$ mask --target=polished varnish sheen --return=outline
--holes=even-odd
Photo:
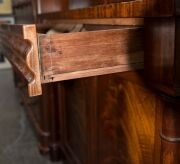
[[[175,96],[179,96],[180,92],[180,66],[179,68],[180,59],[179,55],[180,53],[179,49],[180,37],[180,23],[179,18],[176,18],[172,17],[170,18],[146,19],[145,24],[145,40],[146,44],[145,49],[145,69],[147,81],[148,83],[159,90],[167,93],[168,94]]]
[[[101,18],[113,18],[126,17],[124,18],[131,17],[146,17],[153,16],[151,17],[167,16],[171,16],[178,12],[179,10],[179,2],[176,2],[176,5],[174,5],[174,0],[144,0],[136,1],[132,0],[106,1],[95,1],[84,0],[86,1],[80,0],[71,0],[69,1],[67,0],[63,2],[59,1],[59,5],[58,6],[56,0],[52,0],[54,1],[51,1],[52,8],[56,8],[59,7],[59,9],[52,13],[48,13],[50,11],[45,9],[49,6],[44,3],[40,9],[40,13],[39,18],[42,18],[42,20],[47,19],[68,19]],[[65,5],[64,9],[61,7]]]
[[[0,30],[0,41],[2,46],[1,47],[1,53],[4,54],[19,72],[25,78],[28,83],[28,91],[30,96],[36,96],[42,94],[39,65],[38,52],[37,40],[36,33],[36,27],[33,25],[24,25],[26,26],[18,25],[9,26],[7,25],[1,25]]]
[[[156,160],[154,156],[156,134],[155,128],[156,126],[156,96],[149,90],[145,88],[144,83],[140,77],[141,73],[138,72],[134,73],[129,72],[122,76],[119,74],[89,78],[78,80],[73,80],[59,85],[60,93],[65,93],[59,97],[65,102],[60,101],[61,117],[60,122],[63,130],[62,136],[64,144],[63,148],[66,155],[70,154],[68,161],[72,157],[72,163],[84,164],[97,163],[106,164],[127,163],[152,163]],[[130,74],[131,78],[125,79],[129,76]]]
[[[128,51],[126,57],[130,57],[139,45],[143,45],[145,62],[144,63],[144,70],[129,70],[129,72],[121,72],[114,74],[82,78],[78,79],[68,80],[62,82],[52,83],[54,79],[49,80],[49,84],[43,84],[42,87],[43,94],[34,102],[40,107],[36,108],[28,101],[24,100],[30,116],[39,137],[39,147],[42,154],[49,153],[52,160],[61,160],[66,163],[73,164],[169,164],[180,164],[180,133],[179,129],[180,119],[180,114],[179,109],[180,105],[179,95],[180,71],[179,73],[180,51],[180,25],[179,20],[180,10],[180,4],[178,0],[144,0],[140,1],[112,0],[61,0],[37,0],[38,4],[34,1],[15,1],[14,8],[16,16],[16,21],[22,23],[28,21],[36,20],[38,24],[42,22],[40,31],[47,31],[47,28],[57,23],[73,23],[88,24],[87,30],[92,31],[99,35],[99,30],[106,30],[108,24],[117,29],[138,28],[134,26],[144,26],[144,39],[137,41],[133,34],[129,39],[135,41],[125,45],[134,51]],[[56,40],[52,40],[47,45],[47,49],[41,45],[42,50],[46,52],[50,52],[55,51],[54,60],[56,64],[53,71],[51,65],[46,65],[55,73],[60,71],[61,56],[57,56],[57,52],[61,49],[60,45],[66,46],[66,50],[71,51],[72,44],[69,41],[66,45],[71,45],[68,49],[64,42],[65,35],[55,35]],[[62,61],[65,64],[63,68],[66,71],[72,71],[85,68],[92,73],[86,64],[78,65],[68,65],[70,59],[64,57]],[[81,48],[88,45],[86,40],[81,41],[79,53],[71,54],[76,61],[72,60],[71,63],[79,61],[78,55],[88,57],[86,52],[83,53]],[[17,86],[27,86],[27,82],[23,82],[23,76],[14,68],[19,77],[15,76]],[[106,48],[111,51],[110,57],[118,56],[112,47],[108,46]],[[114,38],[122,40],[121,36],[107,38],[106,43],[113,41]],[[66,34],[80,39],[83,34]],[[23,15],[20,11],[29,11],[33,9],[34,15],[33,19],[30,11]],[[94,56],[99,54],[96,48],[91,49]],[[26,47],[26,42],[21,39],[22,47]],[[111,64],[117,60],[107,59]],[[113,42],[119,48],[119,43]],[[51,45],[53,48],[51,51],[48,49]],[[99,60],[93,63],[98,65]],[[85,34],[91,35],[91,31]],[[47,34],[43,39],[47,40]],[[145,18],[145,27],[144,24],[143,18]],[[80,40],[74,44],[79,44]],[[48,59],[44,61],[48,64]],[[7,47],[12,48],[9,44]],[[101,37],[97,37],[97,41]],[[15,50],[19,50],[18,46]],[[89,66],[92,68],[93,64]]]

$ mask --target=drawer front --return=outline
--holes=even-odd
[[[58,34],[37,34],[35,25],[2,25],[0,29],[0,39],[2,47],[2,52],[11,62],[14,66],[28,82],[29,94],[31,96],[41,95],[41,84],[73,79],[102,75],[121,72],[130,71],[143,68],[144,57],[143,48],[143,29],[139,27],[93,31]]]
[[[0,37],[1,51],[8,59],[11,62],[15,69],[17,69],[20,74],[25,78],[28,83],[28,91],[30,96],[34,96],[42,94],[41,87],[40,73],[39,66],[38,49],[37,44],[36,29],[35,25],[1,25],[0,28]]]

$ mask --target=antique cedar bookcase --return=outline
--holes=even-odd
[[[14,11],[18,25],[11,26],[2,24],[0,31],[2,50],[14,66],[15,80],[21,91],[24,86],[28,89],[29,96],[38,96],[33,98],[24,98],[24,102],[39,135],[40,149],[42,153],[50,153],[51,159],[56,160],[60,159],[67,163],[87,164],[148,163],[180,163],[180,128],[179,75],[179,40],[180,34],[179,26],[180,2],[172,0],[141,0],[137,1],[131,0],[44,0],[33,1],[14,1]],[[86,31],[81,33],[59,34],[45,34],[44,32],[55,25],[64,23],[69,24],[84,24]],[[37,25],[30,25],[25,23],[36,23]]]

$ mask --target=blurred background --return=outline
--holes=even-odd
[[[37,137],[34,132],[23,106],[21,102],[19,93],[15,87],[13,76],[13,72],[10,64],[4,56],[0,53],[0,164],[52,164],[49,159],[40,155],[38,147],[38,142],[36,138]],[[13,12],[12,0],[0,0],[0,24],[9,23],[14,25],[15,19],[15,15]],[[21,13],[20,11],[20,15],[22,15]]]

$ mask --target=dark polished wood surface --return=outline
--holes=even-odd
[[[180,61],[179,53],[180,53],[179,49],[180,37],[180,30],[179,26],[180,26],[179,18],[178,18],[170,17],[172,18],[146,19],[145,22],[145,71],[147,76],[146,77],[148,83],[159,90],[171,95],[175,96],[179,96],[180,92],[180,69],[179,65]]]
[[[95,163],[99,164],[132,163],[153,163],[159,158],[155,158],[154,153],[157,147],[156,143],[156,139],[159,134],[155,129],[159,120],[156,119],[157,106],[156,95],[152,93],[149,89],[147,89],[141,76],[142,74],[138,72],[128,72],[123,75],[119,74],[96,77],[69,81],[60,85],[60,92],[65,94],[60,94],[61,100],[63,99],[60,104],[60,123],[62,127],[62,144],[64,143],[63,148],[66,154],[69,154],[67,160],[74,160],[70,163],[86,164]],[[126,78],[130,75],[130,79]]]
[[[47,18],[48,19],[52,20],[53,19],[74,19],[93,18],[109,18],[130,17],[140,17],[157,16],[155,17],[164,16],[171,16],[175,13],[175,9],[174,2],[173,0],[151,0],[133,1],[129,1],[114,3],[108,3],[108,1],[104,2],[100,2],[100,6],[98,1],[91,1],[87,0],[83,1],[79,0],[80,1],[65,1],[65,3],[70,5],[68,9],[67,7],[68,5],[63,9],[57,11],[51,14],[50,15],[49,10],[42,10],[46,8],[42,6],[41,11],[39,17],[43,19]],[[55,2],[51,2],[54,7],[58,7]],[[98,4],[99,5],[94,5],[94,4]],[[97,3],[92,3],[95,2]]]
[[[180,105],[180,99],[178,98],[169,97],[165,95],[161,97],[162,109],[162,129],[160,133],[161,133],[161,145],[162,149],[161,154],[161,160],[163,164],[169,164],[171,163],[176,164],[180,163],[180,127],[179,129],[180,121],[180,113],[179,109]]]
[[[145,41],[145,72],[141,71],[135,71],[71,80],[43,85],[43,95],[39,97],[41,106],[38,110],[33,108],[34,113],[32,118],[36,117],[38,121],[35,122],[36,127],[40,127],[44,132],[48,132],[48,137],[42,135],[38,132],[41,152],[48,152],[53,160],[61,159],[65,162],[71,164],[136,164],[165,164],[180,164],[180,148],[179,139],[180,135],[179,126],[180,121],[179,104],[178,90],[180,81],[179,64],[179,60],[180,26],[178,17],[180,4],[178,0],[165,0],[121,1],[111,0],[107,1],[103,0],[92,1],[86,0],[61,0],[39,0],[38,12],[41,13],[36,21],[54,25],[55,21],[71,23],[71,21],[80,23],[95,24],[87,29],[91,30],[100,28],[95,23],[105,25],[109,24],[114,25],[136,25],[140,22],[132,17],[141,18],[146,17],[144,29]],[[17,12],[24,11],[33,3],[18,3],[14,6],[18,17],[20,22],[30,17],[25,14],[23,16]],[[139,25],[143,25],[142,20]],[[26,11],[30,11],[31,7]],[[36,13],[36,8],[33,13]]]

